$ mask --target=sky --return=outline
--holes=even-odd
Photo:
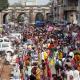
[[[35,0],[27,0],[25,1],[30,1],[26,3],[30,5],[33,4],[34,5],[35,4],[40,5],[44,5],[48,3],[50,1],[48,0],[36,0],[36,2],[30,2]],[[15,3],[17,3],[22,0],[8,0],[10,4],[11,5]],[[23,2],[24,0],[21,1]]]

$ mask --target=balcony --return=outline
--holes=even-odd
[[[77,6],[65,6],[64,9],[66,11],[76,11],[77,10]]]

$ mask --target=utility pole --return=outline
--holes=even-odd
[[[26,5],[27,0],[24,1],[25,7]]]
[[[56,21],[57,17],[57,12],[58,14],[57,10],[58,6],[57,8],[57,0],[51,0],[51,4],[52,8],[51,6],[51,12],[53,16],[53,22]]]

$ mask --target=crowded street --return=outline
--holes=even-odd
[[[14,8],[12,6],[8,7],[11,8],[3,11],[4,15],[9,9],[9,11],[11,10],[13,11],[8,14],[7,12],[5,19],[3,19],[3,23],[1,24],[0,25],[0,80],[80,80],[80,26],[75,19],[74,15],[73,14],[73,19],[71,15],[71,19],[64,21],[66,20],[61,21],[57,20],[58,21],[52,19],[56,17],[52,17],[51,12],[45,19],[45,13],[51,10],[53,6],[52,3],[51,1],[51,3],[47,5],[52,5],[52,7],[49,8],[49,6],[47,7],[42,5],[40,9],[40,6],[37,7],[32,4],[31,5],[19,8],[19,6]],[[29,11],[29,15],[27,18],[28,13],[27,10],[31,10]],[[21,5],[19,4],[15,3],[17,4],[15,5]],[[42,10],[43,12],[39,12]],[[62,16],[58,17],[61,18],[61,17]],[[28,5],[27,2],[26,4]],[[54,15],[54,10],[53,13]],[[0,18],[1,20],[1,16]],[[43,14],[44,13],[44,16]],[[71,20],[73,21],[70,21]]]
[[[79,76],[80,68],[80,27],[76,25],[69,25],[68,24],[69,28],[65,25],[66,26],[60,26],[57,24],[51,24],[49,23],[44,26],[40,27],[32,26],[27,26],[25,30],[22,34],[20,34],[18,35],[22,37],[17,37],[17,32],[15,37],[15,39],[11,39],[11,36],[10,38],[8,34],[7,36],[5,32],[2,36],[6,36],[2,38],[0,38],[0,42],[1,44],[3,43],[2,40],[4,39],[5,46],[7,49],[7,46],[6,45],[11,43],[12,45],[12,49],[14,49],[14,51],[8,51],[8,53],[6,49],[6,54],[2,53],[1,56],[1,58],[3,58],[2,66],[4,65],[5,68],[1,67],[3,68],[0,75],[2,79],[1,80],[35,80],[66,80],[66,77],[67,78],[69,78],[70,75],[74,77],[74,80],[80,80],[80,74]],[[7,75],[5,74],[5,76],[8,76],[10,78],[8,79],[5,77],[7,79],[4,79],[3,73],[7,73]],[[5,72],[4,69],[7,68],[8,72],[7,71]],[[70,74],[69,72],[70,70],[71,72]],[[71,73],[73,73],[74,71],[74,74]],[[1,62],[0,64],[1,66]],[[12,37],[13,38],[13,35]]]

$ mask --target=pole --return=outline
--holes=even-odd
[[[2,24],[2,12],[0,12],[0,27]]]

